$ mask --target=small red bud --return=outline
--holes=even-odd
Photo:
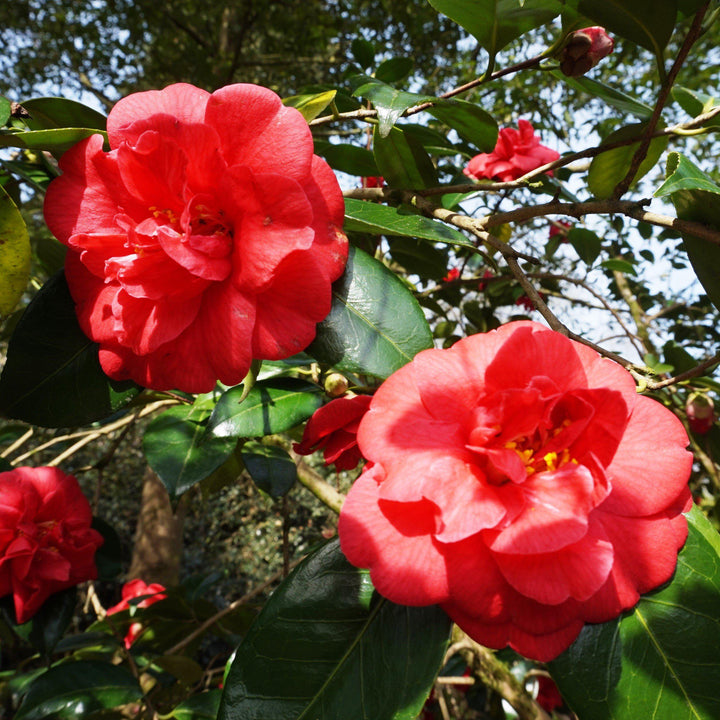
[[[575,31],[571,34],[560,55],[560,70],[568,77],[579,77],[585,74],[601,60],[612,52],[614,47],[614,41],[607,33],[603,27],[594,26]]]
[[[711,428],[715,420],[714,409],[714,404],[711,398],[694,392],[688,399],[685,408],[689,426],[692,432],[698,434],[706,434]]]

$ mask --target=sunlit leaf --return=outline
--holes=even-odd
[[[373,144],[375,159],[379,174],[384,177],[389,186],[410,189],[420,189],[437,185],[437,173],[431,160],[421,142],[414,137],[412,133],[405,133],[401,127],[392,127],[389,133],[386,137],[381,136],[376,127]]]
[[[293,107],[300,111],[306,121],[309,122],[314,119],[327,108],[334,99],[338,90],[330,90],[321,93],[309,94],[287,97],[283,99],[283,104],[287,106]]]
[[[0,185],[0,316],[9,314],[17,304],[25,289],[29,279],[32,253],[27,228],[21,214],[13,201]]]

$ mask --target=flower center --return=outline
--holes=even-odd
[[[550,440],[556,437],[572,423],[567,419],[559,426],[546,435],[537,431],[532,436],[521,436],[503,444],[504,448],[515,452],[524,465],[527,476],[540,472],[555,471],[568,463],[578,464],[577,460],[572,457],[568,448],[552,450],[547,450]]]

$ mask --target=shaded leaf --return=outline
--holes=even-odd
[[[618,258],[611,258],[600,263],[601,267],[608,269],[612,271],[616,271],[634,275],[637,273],[632,263]]]
[[[641,102],[621,91],[588,77],[569,77],[554,69],[550,74],[577,90],[601,99],[608,105],[622,112],[630,113],[643,120],[649,119],[653,111],[652,107]]]
[[[3,126],[7,123],[11,116],[12,108],[11,103],[5,96],[0,96],[0,126]]]
[[[244,444],[241,451],[241,455],[247,471],[256,485],[264,492],[276,499],[285,495],[294,485],[297,480],[297,468],[289,454],[282,447],[264,445],[258,442],[249,441]]]
[[[701,222],[720,232],[720,199],[717,186],[714,181],[688,159],[677,152],[671,152],[668,157],[666,172],[666,181],[657,192],[665,196],[669,194],[680,219]],[[720,245],[683,233],[683,244],[697,277],[711,301],[716,307],[720,308]]]
[[[105,418],[124,406],[142,389],[131,381],[117,381],[109,379],[102,371],[98,358],[98,346],[85,336],[78,324],[73,303],[63,273],[59,273],[47,281],[34,298],[20,319],[9,342],[6,363],[0,377],[0,412],[8,417],[47,427],[71,427],[85,425]]]
[[[170,408],[157,417],[148,425],[143,438],[143,450],[149,465],[160,478],[172,499],[177,498],[196,484],[209,476],[224,463],[235,447],[236,439],[206,435],[210,409],[200,411],[194,406],[184,405]]]
[[[53,594],[45,601],[40,609],[30,620],[31,628],[28,638],[33,645],[44,657],[48,658],[62,638],[72,621],[77,602],[77,587],[72,587]]]
[[[462,100],[449,99],[436,102],[426,111],[453,129],[463,138],[484,152],[491,152],[495,147],[498,136],[498,126],[493,117],[476,105]]]
[[[582,261],[591,266],[600,254],[602,244],[602,240],[598,237],[596,233],[584,228],[573,228],[567,234],[567,240],[573,247]]]
[[[316,339],[307,351],[321,362],[331,365],[340,370],[363,373],[385,378],[407,363],[420,351],[432,346],[432,334],[421,308],[412,294],[397,276],[376,260],[358,249],[351,247],[345,273],[333,286],[333,301],[330,313],[318,327]]]
[[[412,72],[414,65],[414,61],[412,57],[399,57],[391,58],[382,62],[378,67],[375,73],[375,77],[382,82],[389,83],[398,82],[405,79]]]
[[[364,69],[369,68],[374,64],[375,52],[374,44],[360,36],[352,41],[351,48],[351,53],[358,64]]]
[[[102,113],[79,102],[61,97],[41,97],[25,100],[21,103],[23,107],[30,115],[25,124],[33,130],[61,128],[88,128],[105,131],[107,119]]]
[[[27,228],[20,212],[15,204],[4,188],[0,185],[0,316],[7,315],[13,310],[21,297],[29,281],[32,253]]]
[[[86,716],[91,713],[136,701],[142,697],[142,691],[134,677],[124,668],[104,662],[79,661],[64,663],[56,666],[41,675],[32,682],[20,708],[15,716],[16,720],[45,720],[50,717],[71,720]]]
[[[694,118],[715,108],[720,104],[720,99],[697,90],[693,90],[675,85],[672,89],[672,96],[685,111],[693,118]],[[706,125],[720,125],[720,117],[716,116],[703,124]]]
[[[215,689],[192,696],[175,707],[167,717],[177,720],[214,720],[217,718],[222,692],[220,689]]]
[[[221,396],[210,418],[208,425],[208,432],[218,437],[259,437],[288,430],[309,418],[322,403],[322,389],[313,383],[291,378],[273,378],[273,379],[256,383],[245,399],[240,403],[244,390],[242,385],[230,389]]]
[[[381,204],[347,198],[345,202],[345,230],[375,234],[384,234],[419,238],[452,245],[470,247],[475,248],[474,244],[459,231],[445,224],[398,208],[390,207]]]
[[[595,196],[602,199],[611,197],[616,186],[625,176],[630,168],[632,159],[639,146],[639,141],[634,143],[609,150],[597,156],[592,160],[588,175],[588,187]],[[633,180],[630,187],[634,186],[638,181],[654,167],[668,143],[668,137],[660,137],[654,139],[650,144],[648,151]],[[603,141],[603,145],[607,145],[641,135],[646,124],[631,124],[623,127],[607,136]],[[663,128],[660,122],[658,129]]]
[[[363,177],[372,177],[378,175],[378,168],[372,151],[362,147],[346,144],[334,144],[315,141],[315,152],[326,160],[333,169],[352,175]]]
[[[450,620],[438,607],[411,608],[395,605],[373,593],[367,572],[352,567],[341,553],[338,541],[332,541],[304,560],[273,594],[238,649],[226,678],[218,720],[311,720],[345,720],[362,717],[375,720],[414,720],[423,704],[442,661],[450,629]]]
[[[717,652],[720,641],[720,536],[697,507],[689,513],[689,537],[679,556],[677,570],[671,583],[660,590],[645,595],[634,609],[617,619],[603,624],[586,626],[569,649],[550,664],[551,673],[565,699],[582,720],[636,720],[643,718],[682,720],[714,720],[720,716],[720,696],[716,691],[720,670],[720,657]]]
[[[406,133],[399,127],[392,127],[389,133],[386,137],[381,136],[376,127],[373,145],[375,159],[379,174],[384,177],[389,186],[410,189],[420,189],[437,185],[437,174],[432,162],[421,142],[410,133]]]
[[[337,90],[331,90],[314,94],[306,94],[284,98],[282,101],[284,105],[293,107],[300,111],[306,121],[309,122],[314,119],[328,107],[335,97]]]
[[[8,147],[23,148],[35,150],[49,151],[58,158],[67,150],[78,142],[99,132],[95,129],[83,128],[60,128],[56,129],[5,133],[0,134],[0,147]],[[105,133],[101,133],[106,137]]]

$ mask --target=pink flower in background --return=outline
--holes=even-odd
[[[579,77],[586,73],[614,50],[614,40],[609,36],[604,28],[597,26],[592,26],[573,32],[562,50],[560,57],[560,69],[566,76]]]
[[[336,398],[317,410],[306,424],[301,443],[293,445],[296,453],[306,456],[322,448],[326,466],[334,462],[337,471],[354,469],[362,458],[357,443],[357,431],[360,421],[369,407],[371,396],[359,395],[351,397]]]
[[[533,127],[529,121],[520,118],[518,122],[518,129],[504,128],[500,130],[496,146],[492,153],[482,153],[475,156],[463,171],[465,175],[473,179],[490,179],[505,182],[515,180],[535,169],[560,157],[558,152],[540,144],[540,139],[534,132]]]
[[[0,474],[0,597],[12,595],[18,624],[25,623],[37,612],[50,595],[96,577],[95,552],[103,542],[102,536],[91,527],[92,515],[90,506],[74,476],[64,474],[61,470],[51,467],[20,467]]]
[[[687,435],[678,419],[657,401],[638,395],[632,375],[596,352],[536,323],[523,321],[460,340],[450,350],[425,350],[380,385],[358,430],[358,448],[369,463],[348,494],[339,519],[340,546],[351,563],[368,569],[377,591],[395,603],[417,606],[439,603],[461,628],[483,645],[498,648],[508,645],[528,657],[547,662],[569,646],[586,622],[605,622],[635,605],[641,595],[671,579],[688,527],[682,512],[692,503],[687,483],[692,464]]]
[[[124,584],[122,591],[122,600],[117,604],[107,610],[107,615],[112,615],[122,611],[129,610],[131,606],[129,601],[139,597],[148,596],[134,606],[141,608],[146,608],[166,598],[164,592],[166,588],[162,585],[158,583],[154,583],[146,584],[142,579],[134,579]],[[125,647],[129,649],[142,632],[143,628],[142,623],[136,622],[132,622],[124,640]]]
[[[65,152],[59,164],[64,174],[50,184],[45,201],[45,218],[53,234],[70,249],[64,269],[83,332],[99,344],[102,369],[113,379],[131,379],[144,386],[160,390],[175,388],[193,393],[210,391],[218,380],[230,386],[242,381],[253,359],[283,359],[305,348],[314,338],[316,324],[330,312],[331,284],[342,273],[347,257],[347,240],[342,231],[344,203],[336,178],[325,161],[314,155],[310,129],[298,110],[284,106],[276,93],[256,85],[240,84],[223,87],[212,94],[188,84],[174,84],[161,91],[135,93],[117,103],[108,116],[109,153],[103,150],[103,136],[94,135]]]

